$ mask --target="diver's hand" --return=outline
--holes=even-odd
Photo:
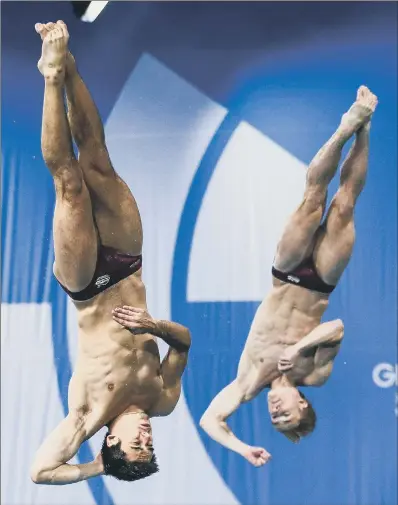
[[[278,368],[279,372],[284,373],[285,373],[293,368],[293,364],[290,360],[282,358],[280,358],[278,362]]]
[[[297,356],[297,351],[294,346],[289,346],[284,350],[279,359],[278,364],[278,369],[281,373],[285,373],[293,368],[294,364],[294,361]]]
[[[258,447],[247,446],[242,452],[242,456],[254,466],[257,467],[263,466],[265,464],[271,459],[271,454],[267,452],[264,448]]]
[[[150,315],[146,309],[132,307],[130,306],[124,306],[122,307],[116,307],[112,312],[114,321],[128,329],[134,334],[141,334],[150,333],[156,336],[157,330],[157,321]]]

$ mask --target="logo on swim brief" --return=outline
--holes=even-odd
[[[135,268],[140,261],[140,258],[136,259],[129,267],[130,268]]]
[[[96,287],[99,288],[108,284],[110,280],[110,276],[108,275],[104,275],[99,277],[98,277],[95,283]]]
[[[300,282],[300,279],[297,277],[290,275],[289,276],[288,274],[287,279],[291,281],[291,282],[298,283]]]

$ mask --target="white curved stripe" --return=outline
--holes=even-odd
[[[147,54],[139,62],[129,79],[106,125],[107,144],[114,166],[132,190],[140,208],[144,230],[144,279],[147,287],[148,307],[154,317],[170,319],[170,293],[174,247],[183,206],[193,177],[210,141],[226,114],[226,110],[215,104]],[[215,469],[202,444],[182,394],[178,407],[170,417],[153,420],[155,447],[161,470],[157,475],[137,482],[133,485],[106,478],[106,483],[116,504],[179,504],[194,505],[235,504],[236,500]],[[76,348],[76,322],[69,314],[69,343]],[[91,444],[95,452],[99,449],[103,434],[99,434]],[[161,354],[166,350],[160,341]]]
[[[196,226],[190,260],[188,291],[188,301],[228,301],[261,300],[271,286],[271,267],[278,241],[288,218],[301,201],[304,189],[306,170],[306,165],[249,124],[242,122],[237,128],[221,156],[204,198]],[[206,275],[202,275],[205,266]]]

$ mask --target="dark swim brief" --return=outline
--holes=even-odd
[[[336,286],[333,286],[326,283],[321,279],[316,269],[312,255],[304,260],[295,268],[289,272],[282,272],[272,267],[272,275],[276,278],[284,282],[299,286],[310,290],[326,294],[330,294],[334,290]]]
[[[77,292],[71,292],[66,287],[59,283],[65,292],[75,301],[85,301],[90,299],[138,271],[142,266],[142,255],[134,256],[127,254],[121,253],[110,247],[100,245],[99,247],[96,267],[93,278],[88,286],[81,291]]]

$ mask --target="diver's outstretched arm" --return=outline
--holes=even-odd
[[[78,482],[96,476],[103,474],[103,466],[102,462],[99,458],[89,463],[77,465],[67,464],[66,462],[73,458],[79,449],[82,443],[88,438],[83,418],[70,413],[53,431],[46,439],[37,452],[31,470],[31,479],[38,484],[63,485]]]
[[[246,401],[244,387],[237,378],[222,390],[213,400],[200,420],[200,425],[211,438],[225,447],[236,452],[244,457],[255,466],[262,466],[271,458],[270,454],[263,448],[250,446],[237,438],[227,424],[226,419],[234,412]]]

